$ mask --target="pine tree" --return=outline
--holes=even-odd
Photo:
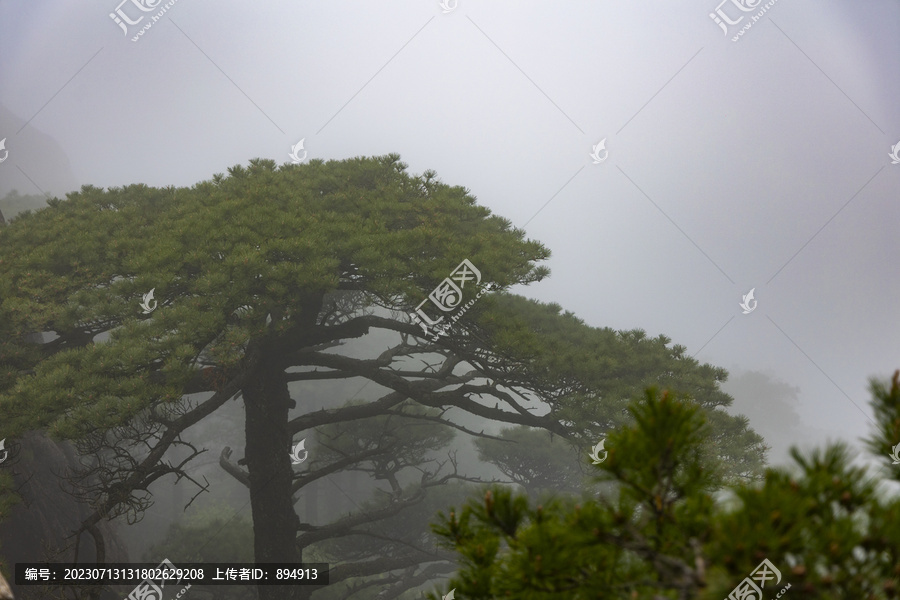
[[[703,439],[710,425],[691,400],[652,389],[629,405],[636,424],[622,427],[608,435],[608,458],[597,467],[597,481],[613,483],[614,492],[582,497],[560,497],[545,505],[532,507],[526,497],[496,486],[457,510],[439,514],[432,528],[447,547],[458,552],[462,568],[447,585],[462,600],[630,599],[722,599],[756,573],[766,598],[787,592],[798,598],[832,600],[855,598],[886,600],[900,597],[900,499],[879,489],[879,480],[860,467],[851,466],[847,446],[838,443],[806,455],[792,448],[795,468],[767,468],[763,482],[722,486],[722,469],[710,469],[703,450]],[[896,373],[890,387],[872,380],[873,404],[880,428],[868,443],[878,457],[889,463],[890,448],[900,442],[900,372]],[[888,477],[900,480],[900,472],[894,467]]]
[[[609,414],[621,414],[622,400],[647,381],[678,384],[704,411],[727,405],[729,397],[717,388],[725,371],[697,363],[665,337],[590,328],[555,306],[541,306],[504,292],[511,286],[542,280],[549,251],[476,202],[466,189],[437,182],[432,171],[413,177],[395,154],[381,157],[278,166],[260,159],[188,188],[151,188],[142,184],[106,190],[88,186],[33,213],[23,212],[0,231],[0,436],[12,438],[34,428],[77,442],[86,467],[69,482],[96,509],[77,534],[89,532],[98,520],[119,517],[137,519],[154,499],[148,490],[178,481],[202,494],[208,487],[188,469],[210,441],[194,437],[205,424],[234,405],[243,411],[244,438],[233,462],[224,451],[218,463],[249,491],[256,561],[295,562],[324,546],[347,557],[331,571],[331,582],[381,586],[379,593],[398,594],[421,583],[421,575],[453,572],[452,556],[432,549],[424,516],[417,516],[409,531],[394,535],[382,526],[434,500],[449,484],[466,479],[446,445],[450,429],[475,437],[491,437],[472,424],[485,420],[589,440],[610,429]],[[302,522],[293,505],[307,484],[350,470],[367,474],[381,487],[378,498],[328,523]],[[407,315],[441,285],[464,258],[477,266],[489,291],[476,301],[466,287],[467,311],[444,336],[426,335]],[[709,429],[712,440],[734,427],[747,435],[715,453],[736,458],[739,476],[751,472],[764,453],[753,433],[734,420]],[[305,464],[309,471],[294,470],[289,453],[294,437],[331,427],[336,444]],[[373,383],[362,405],[342,395],[313,412],[309,391],[347,381]],[[260,586],[262,600],[308,596],[310,588]],[[386,423],[419,423],[394,435],[373,435]],[[366,447],[338,440],[340,431],[355,432]],[[365,552],[355,553],[333,541],[346,537]]]

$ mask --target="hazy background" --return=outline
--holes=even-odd
[[[107,187],[132,184],[189,186],[257,156],[287,163],[291,146],[304,139],[309,158],[333,159],[398,152],[414,173],[433,168],[445,183],[465,186],[485,205],[552,249],[549,280],[513,291],[572,310],[591,325],[667,334],[700,360],[731,369],[735,406],[773,446],[772,462],[782,462],[789,443],[820,444],[839,437],[855,443],[870,431],[868,376],[886,377],[900,366],[900,201],[900,169],[887,155],[900,140],[900,4],[895,0],[824,1],[780,0],[735,43],[709,17],[718,0],[560,3],[462,0],[446,15],[437,1],[347,2],[248,2],[180,0],[135,43],[130,39],[150,17],[124,34],[109,16],[119,0],[82,2],[2,0],[0,4],[0,139],[6,137],[7,160],[0,164],[0,193],[63,195],[85,184]],[[790,408],[776,413],[747,400],[766,381]],[[744,316],[738,302],[753,287],[759,308]],[[604,137],[609,156],[595,165],[588,153]],[[128,1],[121,9],[134,18],[141,13]],[[740,13],[730,2],[722,10],[735,17]]]

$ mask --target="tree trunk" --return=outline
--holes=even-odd
[[[245,461],[249,471],[251,505],[253,522],[255,562],[299,563],[301,557],[295,541],[299,520],[294,510],[291,499],[292,470],[290,456],[290,437],[287,430],[288,412],[292,402],[289,395],[283,366],[276,356],[266,356],[256,374],[243,390],[246,419],[246,440]],[[258,586],[259,600],[298,600],[304,596],[300,586],[267,586]]]

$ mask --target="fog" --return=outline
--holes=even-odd
[[[433,169],[446,184],[465,186],[484,205],[551,249],[549,279],[511,291],[571,311],[591,325],[666,334],[699,360],[730,369],[735,406],[772,445],[771,463],[785,463],[790,443],[809,447],[844,438],[855,448],[873,426],[867,379],[888,377],[900,364],[897,261],[900,256],[900,166],[889,155],[900,139],[900,4],[886,0],[852,2],[777,1],[734,42],[743,24],[719,26],[712,17],[716,0],[641,3],[457,2],[291,2],[246,3],[178,0],[138,38],[143,23],[121,27],[111,18],[116,2],[0,1],[0,133],[9,157],[0,164],[0,198],[15,189],[22,195],[61,196],[82,186],[190,186],[258,156],[284,163],[300,140],[308,161],[399,153],[414,174]],[[145,550],[175,509],[162,497],[144,522],[146,538],[128,543],[133,554]],[[238,425],[211,448],[205,473],[229,481],[215,463],[222,446],[241,446]],[[760,408],[751,395],[768,384],[789,408]],[[354,492],[331,489],[335,512],[351,510]],[[361,382],[343,382],[339,395],[375,398],[375,387],[360,391]],[[745,314],[740,305],[752,288],[755,309]],[[744,14],[729,3],[718,6],[733,19]],[[132,19],[143,13],[123,3]]]

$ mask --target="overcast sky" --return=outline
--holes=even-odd
[[[480,202],[552,249],[549,280],[513,291],[572,310],[592,325],[667,334],[702,361],[737,370],[765,370],[800,390],[802,427],[796,439],[857,439],[871,430],[867,377],[886,377],[900,366],[900,168],[888,155],[900,139],[900,4],[895,0],[778,0],[768,7],[758,0],[704,0],[625,2],[444,1],[351,2],[178,0],[136,41],[131,40],[164,5],[142,13],[136,0],[92,0],[85,2],[1,0],[0,9],[0,134],[10,155],[0,166],[0,192],[63,194],[85,183],[107,188],[141,182],[154,186],[188,186],[258,156],[288,163],[290,148],[303,138],[308,160],[399,153],[414,173],[433,168],[444,183],[466,186]],[[739,302],[753,287],[756,309],[744,315]],[[717,10],[737,25],[718,25],[709,15]],[[606,142],[597,165],[589,154],[601,139]],[[110,15],[122,16],[139,23],[121,28]]]

